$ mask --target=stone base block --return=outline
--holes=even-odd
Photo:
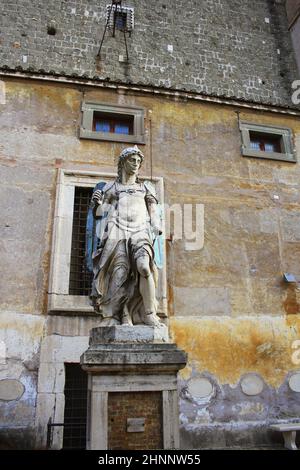
[[[81,367],[89,373],[88,388],[88,427],[87,448],[95,450],[116,449],[153,449],[157,448],[170,449],[175,449],[179,447],[178,400],[177,383],[177,371],[185,366],[187,358],[185,353],[177,348],[175,344],[167,343],[167,329],[163,326],[158,328],[145,326],[132,327],[128,326],[97,327],[91,330],[89,348],[81,357]]]
[[[92,329],[90,335],[90,344],[115,343],[161,343],[168,342],[169,339],[168,334],[168,329],[166,325],[162,325],[159,327],[155,327],[143,325],[128,326],[126,325],[122,325],[118,326],[98,327]]]

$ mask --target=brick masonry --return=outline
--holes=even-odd
[[[135,28],[132,35],[128,40],[130,63],[119,62],[119,54],[125,56],[125,48],[122,35],[104,40],[101,61],[96,59],[105,24],[106,7],[110,0],[48,0],[46,9],[43,1],[9,0],[3,3],[0,27],[0,68],[70,75],[82,75],[89,78],[186,90],[216,96],[222,96],[276,105],[291,106],[291,82],[297,78],[297,73],[283,0],[196,0],[174,0],[168,3],[164,0],[126,0],[123,5],[135,7]],[[56,35],[48,35],[48,27],[56,28]]]
[[[108,449],[115,450],[121,449],[126,450],[160,449],[163,447],[162,438],[162,396],[161,392],[141,392],[119,393],[109,393],[108,398]],[[127,418],[145,418],[145,432],[127,432]]]

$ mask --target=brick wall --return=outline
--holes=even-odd
[[[105,25],[106,6],[111,0],[49,0],[46,7],[40,0],[16,0],[3,2],[0,21],[0,68],[18,68],[29,72],[42,70],[46,72],[67,75],[83,75],[90,78],[188,90],[213,95],[239,98],[250,101],[284,105],[291,105],[291,82],[298,77],[288,27],[284,0],[184,0],[174,0],[170,3],[163,0],[124,0],[123,4],[135,8],[135,28],[128,42],[130,64],[119,63],[119,55],[125,55],[125,47],[122,35],[104,40],[101,63],[96,58]],[[49,25],[56,29],[56,34],[50,36],[47,32]]]
[[[126,450],[132,449],[136,450],[151,449],[160,449],[163,447],[162,440],[162,397],[161,392],[130,392],[126,393],[109,393],[108,402],[108,449],[115,450],[121,449]],[[127,432],[127,418],[145,418],[145,432]]]

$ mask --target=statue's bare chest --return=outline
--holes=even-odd
[[[146,204],[145,195],[146,197],[146,190],[143,185],[137,184],[128,186],[124,185],[118,184],[115,191],[113,195],[114,204],[117,214],[117,219],[123,224],[132,225],[136,227],[140,225],[144,226],[145,223],[149,220],[149,216]]]

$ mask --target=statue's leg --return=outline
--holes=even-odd
[[[127,295],[125,283],[128,277],[129,266],[126,252],[124,244],[119,244],[118,251],[116,255],[114,260],[113,267],[109,272],[110,276],[110,286],[109,290],[110,296],[110,307],[114,317],[118,319],[121,324],[132,324],[126,305]]]
[[[107,254],[107,258],[105,263],[101,269],[97,281],[97,289],[102,295],[99,294],[99,307],[102,317],[101,325],[108,326],[115,324],[130,324],[130,319],[128,318],[128,312],[124,309],[127,299],[126,282],[129,270],[129,263],[126,251],[125,243],[121,240],[118,244],[112,243],[111,249],[108,245]]]
[[[144,324],[152,326],[158,326],[161,324],[156,312],[155,284],[154,281],[153,276],[151,272],[149,260],[149,256],[147,255],[145,256],[141,256],[137,258],[136,263],[137,269],[140,275],[139,287],[140,293],[142,297],[145,311],[145,315],[143,320]]]

